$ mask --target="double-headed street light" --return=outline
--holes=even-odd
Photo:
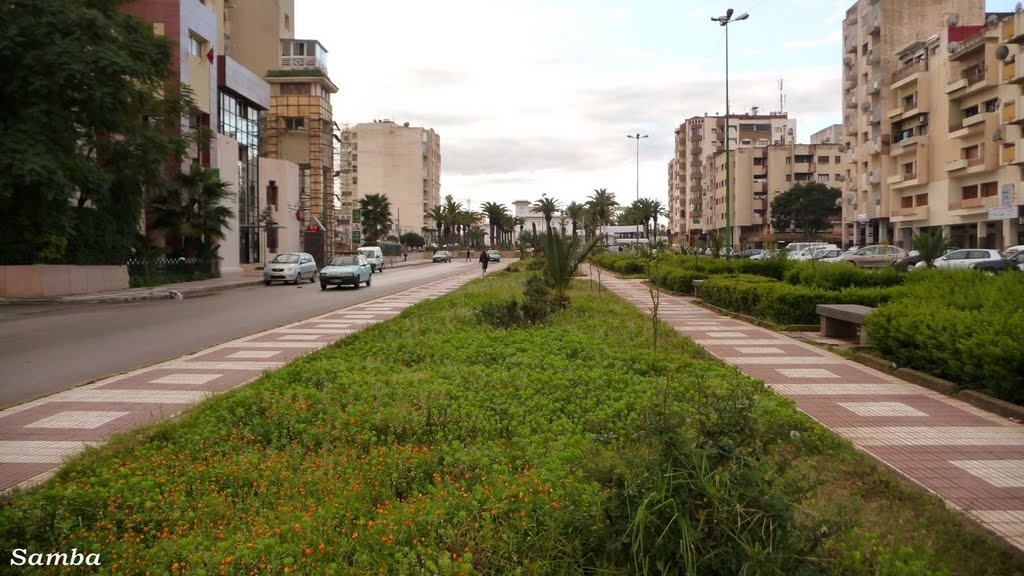
[[[636,232],[634,248],[638,250],[639,248],[639,214],[638,210],[639,202],[639,144],[641,139],[648,138],[648,135],[638,133],[634,135],[627,135],[627,138],[634,139],[636,140],[636,204],[634,204],[634,218],[636,222]]]
[[[733,251],[733,238],[731,224],[731,184],[730,161],[730,136],[729,117],[730,113],[729,96],[729,71],[728,48],[728,24],[733,22],[747,19],[750,15],[746,13],[733,17],[734,9],[728,8],[724,16],[711,17],[711,21],[718,22],[725,30],[725,62],[726,66],[725,75],[726,92],[725,121],[726,166],[726,236],[728,240],[727,256],[731,256]]]

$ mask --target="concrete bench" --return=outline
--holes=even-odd
[[[693,296],[696,298],[700,298],[700,293],[701,287],[704,281],[703,279],[696,279],[692,281],[693,289]]]
[[[867,306],[850,304],[818,304],[815,311],[820,317],[820,330],[823,336],[841,338],[859,338],[859,344],[865,346],[869,344],[869,338],[867,332],[862,328],[866,321],[868,315],[876,309]]]

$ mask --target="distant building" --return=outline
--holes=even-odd
[[[399,125],[390,120],[379,120],[342,129],[339,134],[340,150],[339,177],[343,179],[339,188],[343,212],[341,216],[343,221],[348,217],[352,223],[350,243],[355,246],[364,241],[359,227],[358,200],[372,194],[386,195],[390,202],[395,236],[410,232],[426,236],[435,224],[427,218],[427,214],[440,203],[440,138],[434,130],[405,124]]]
[[[843,142],[843,124],[834,124],[830,126],[810,135],[810,144],[838,144]]]

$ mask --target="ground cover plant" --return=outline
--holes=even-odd
[[[1013,574],[1020,569],[1006,548],[975,532],[938,501],[906,487],[794,409],[792,403],[711,358],[689,340],[665,329],[656,355],[651,351],[650,324],[634,307],[607,295],[597,299],[577,281],[571,289],[572,307],[554,313],[547,324],[500,330],[478,320],[475,311],[489,301],[521,295],[528,273],[495,274],[442,298],[421,304],[240,389],[205,402],[180,418],[87,452],[38,489],[6,496],[0,509],[0,549],[79,550],[102,553],[102,573],[153,574],[796,574]]]

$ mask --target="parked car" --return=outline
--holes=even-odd
[[[1003,255],[998,250],[982,249],[962,249],[952,251],[937,259],[933,263],[936,268],[969,268],[974,264],[988,260],[1000,261],[1004,260]],[[922,262],[915,266],[922,267],[926,264]]]
[[[911,250],[907,256],[893,262],[892,266],[898,270],[905,271],[916,266],[916,265],[924,259],[917,250]]]
[[[315,281],[317,273],[317,265],[312,255],[307,253],[281,253],[265,266],[263,277],[264,284],[269,285],[274,281],[297,284],[303,280],[308,279],[311,283]]]
[[[488,250],[487,253],[489,261],[500,262],[501,258],[500,251],[496,250]]]
[[[749,257],[750,260],[763,260],[768,259],[774,257],[778,255],[780,251],[778,250],[765,250],[760,253]]]
[[[1024,253],[1024,245],[1015,245],[1003,250],[1004,257],[1011,258],[1021,253]]]
[[[364,256],[370,265],[372,272],[382,272],[384,268],[384,256],[381,248],[377,246],[365,246],[357,249],[358,253]]]
[[[853,252],[848,252],[841,257],[840,262],[848,262],[856,266],[866,268],[888,266],[901,259],[907,257],[908,253],[903,249],[896,246],[888,245],[870,245],[857,250]]]
[[[446,250],[439,250],[434,253],[432,258],[432,262],[443,262],[450,263],[452,259],[452,256],[450,252]]]
[[[835,248],[831,248],[819,250],[814,253],[812,257],[813,260],[824,261],[835,261],[846,252],[838,247]]]
[[[1024,271],[1024,249],[1006,258],[1012,264],[1016,266],[1019,270]]]
[[[372,279],[372,267],[362,254],[340,254],[332,257],[328,264],[319,273],[321,290],[326,290],[327,286],[332,285],[340,286],[345,285],[350,285],[357,289],[364,283],[370,287]]]
[[[765,250],[756,248],[752,248],[748,249],[745,249],[735,254],[735,257],[740,258],[751,258],[756,255],[761,254]]]

